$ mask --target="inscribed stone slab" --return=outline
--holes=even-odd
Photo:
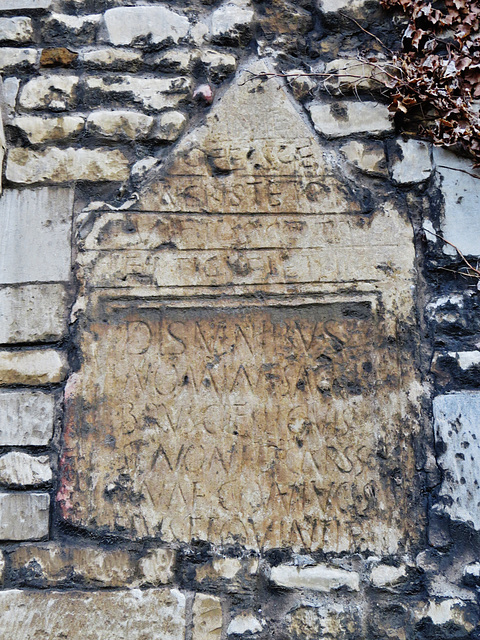
[[[409,341],[415,330],[412,292],[414,257],[411,226],[394,202],[383,197],[378,205],[370,192],[352,182],[344,172],[341,156],[320,143],[278,79],[266,82],[241,74],[199,127],[184,138],[166,166],[149,174],[134,211],[98,212],[80,234],[80,339],[81,369],[69,379],[66,390],[66,424],[60,468],[62,478],[57,498],[62,516],[73,525],[132,538],[150,538],[188,543],[197,538],[221,545],[235,543],[256,549],[286,547],[331,551],[358,550],[392,553],[418,539],[422,516],[414,496],[418,481],[411,441],[418,429],[420,386]],[[259,62],[249,68],[257,73],[269,68]]]

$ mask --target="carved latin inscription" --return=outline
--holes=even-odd
[[[388,344],[368,304],[317,305],[294,308],[172,309],[124,312],[92,325],[84,336],[82,349],[87,358],[68,411],[70,449],[63,455],[64,479],[60,495],[70,521],[133,537],[159,537],[165,541],[201,539],[221,544],[237,542],[252,548],[287,546],[315,549],[385,548],[385,535],[406,540],[405,513],[400,491],[385,479],[397,469],[408,475],[410,460],[398,447],[401,406],[401,375],[396,348]]]

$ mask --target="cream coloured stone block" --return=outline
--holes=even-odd
[[[339,100],[334,102],[327,103],[318,101],[312,102],[308,107],[316,130],[328,138],[344,137],[357,133],[362,133],[374,135],[380,135],[393,130],[393,122],[390,116],[387,106],[374,102],[363,102],[356,100]]]
[[[308,589],[323,592],[327,592],[345,587],[350,591],[358,591],[360,582],[359,574],[355,572],[329,566],[323,564],[319,565],[306,567],[299,567],[288,565],[280,565],[273,567],[271,571],[270,580],[279,586],[287,588]]]
[[[43,75],[29,80],[21,90],[19,101],[20,106],[25,109],[51,109],[55,111],[62,111],[73,107],[76,102],[76,91],[79,80],[77,76],[53,74]]]
[[[21,451],[12,451],[0,456],[0,484],[11,486],[24,487],[32,487],[51,482],[52,478],[52,471],[48,456],[33,456]]]
[[[87,121],[87,131],[92,134],[102,137],[120,140],[124,139],[133,140],[147,137],[153,125],[154,121],[152,117],[135,111],[114,110],[110,111],[95,111],[88,116]]]
[[[78,116],[67,116],[51,118],[45,118],[34,116],[18,116],[13,120],[12,125],[20,129],[26,136],[29,142],[33,144],[37,144],[49,141],[63,140],[80,133],[84,129],[85,118]]]
[[[220,599],[214,596],[196,593],[193,605],[193,619],[192,640],[220,640],[222,635],[223,617],[222,608]]]
[[[35,66],[39,59],[39,52],[37,49],[29,48],[22,48],[0,47],[0,70],[4,73],[14,70],[17,68],[20,70],[26,67],[31,68]]]
[[[130,45],[142,40],[154,44],[178,43],[180,39],[186,36],[190,27],[188,19],[162,6],[138,6],[136,7],[119,7],[107,10],[104,17],[109,40],[115,45]]]
[[[49,531],[49,518],[50,496],[46,493],[30,493],[17,492],[13,493],[0,493],[0,540],[18,541],[27,540],[39,540],[46,537]]]
[[[47,446],[53,434],[55,407],[55,398],[53,394],[41,391],[17,390],[0,390],[0,446]]]
[[[33,34],[32,19],[27,17],[14,16],[16,17],[0,18],[0,42],[9,42],[11,41],[19,43],[25,43],[31,41]]]
[[[65,379],[68,371],[68,366],[65,354],[53,349],[48,349],[44,350],[0,351],[0,385],[14,385],[18,384],[31,385],[38,385],[53,384],[61,382]]]

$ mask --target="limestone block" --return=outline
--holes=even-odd
[[[47,188],[38,189],[6,190],[0,199],[0,284],[8,284],[34,282],[67,282],[71,276],[71,221],[73,205],[73,188]]]
[[[19,184],[32,184],[45,182],[54,183],[67,183],[78,180],[91,181],[121,181],[129,178],[129,161],[119,149],[111,150],[106,148],[90,149],[83,148],[79,149],[71,148],[63,149],[51,147],[41,152],[23,148],[14,148],[8,154],[6,176],[11,182]]]
[[[392,586],[396,584],[406,577],[407,573],[406,567],[404,564],[397,567],[390,565],[380,564],[374,567],[373,567],[370,573],[370,580],[373,586],[378,588]]]
[[[346,136],[357,133],[367,133],[373,135],[380,135],[393,129],[393,122],[386,106],[375,102],[363,102],[351,100],[341,100],[330,103],[312,102],[308,107],[316,130],[328,138],[334,138]]]
[[[172,142],[177,140],[186,127],[187,119],[183,113],[178,111],[167,111],[159,116],[156,122],[152,135],[155,139],[167,142]]]
[[[149,171],[159,164],[159,159],[153,156],[148,156],[138,161],[132,166],[131,171],[131,175],[132,179],[138,181],[142,179]]]
[[[1,91],[2,102],[1,109],[4,120],[8,120],[14,115],[20,83],[19,78],[13,77],[8,77],[3,80],[3,85]]]
[[[224,579],[230,580],[236,577],[243,567],[241,561],[235,558],[218,558],[196,569],[195,576],[196,580],[201,583],[207,580]]]
[[[155,586],[169,583],[173,578],[173,569],[176,557],[175,551],[168,549],[152,549],[143,557],[139,560],[139,569],[142,576],[142,583],[147,583]]]
[[[441,235],[447,240],[457,246],[464,255],[480,256],[480,218],[478,214],[480,206],[480,171],[472,169],[472,162],[441,148],[434,148],[433,155],[436,171],[436,182],[441,191],[444,201],[444,213],[441,225]],[[447,245],[442,250],[447,254],[456,255],[455,249]]]
[[[39,58],[39,52],[37,49],[29,48],[24,48],[0,47],[0,71],[4,73],[14,70],[20,71],[21,70],[32,69],[37,65]]]
[[[56,111],[62,111],[73,107],[76,102],[76,91],[79,80],[77,76],[61,75],[46,75],[36,77],[27,82],[21,91],[19,101],[21,107],[27,109],[50,109]]]
[[[66,43],[71,43],[72,38],[78,43],[88,44],[94,41],[99,26],[102,18],[100,14],[74,16],[65,14],[53,13],[44,21],[42,33],[48,42],[54,40],[58,43],[62,37]]]
[[[350,163],[360,170],[367,174],[373,175],[384,176],[388,175],[385,153],[382,143],[368,143],[352,140],[341,148]]]
[[[0,446],[47,446],[53,434],[55,399],[52,393],[40,391],[15,390],[10,391],[2,390],[0,394]]]
[[[445,625],[449,623],[463,627],[469,633],[473,631],[474,625],[468,620],[468,616],[465,615],[466,611],[465,602],[458,598],[444,598],[446,599],[430,600],[425,603],[421,603],[416,609],[414,613],[416,620],[419,621],[429,618],[433,624],[438,626]]]
[[[18,17],[4,18],[0,18],[0,42],[8,42],[25,43],[30,42],[33,36],[33,30],[31,18],[16,16]]]
[[[113,69],[117,70],[130,69],[134,70],[142,64],[143,54],[138,51],[119,49],[112,47],[107,47],[90,51],[86,51],[81,54],[81,59],[86,66],[103,69]]]
[[[251,32],[251,25],[255,15],[249,0],[231,0],[226,2],[213,12],[211,19],[211,33],[213,41],[225,41],[234,44],[244,43],[249,39]]]
[[[92,134],[107,138],[118,140],[133,140],[147,137],[153,125],[154,121],[152,117],[139,112],[129,111],[95,111],[88,116],[87,121],[87,131]]]
[[[223,79],[228,75],[236,71],[237,65],[236,57],[230,54],[226,54],[212,50],[207,50],[202,52],[200,58],[203,64],[205,64],[209,69],[210,75],[215,82]]]
[[[383,89],[388,77],[386,73],[388,71],[382,63],[374,63],[362,62],[355,58],[341,58],[330,61],[326,65],[325,72],[333,75],[324,79],[324,84],[326,89],[330,92],[336,95],[341,95],[346,92],[351,92],[359,90],[364,90],[377,91]]]
[[[474,562],[469,564],[464,567],[463,576],[463,581],[466,585],[471,586],[476,586],[476,587],[480,586],[480,562]]]
[[[214,596],[203,594],[196,594],[193,605],[193,619],[192,640],[220,640],[222,635],[223,616],[221,603],[220,599]]]
[[[398,152],[391,157],[390,165],[390,169],[393,181],[399,184],[409,184],[422,182],[428,179],[432,172],[432,164],[430,154],[430,148],[428,144],[422,141],[410,139],[411,140],[397,140]]]
[[[115,75],[107,77],[90,77],[86,79],[85,84],[91,104],[99,105],[111,99],[130,100],[134,103],[142,105],[146,108],[158,111],[168,108],[175,108],[178,104],[191,91],[191,81],[187,78],[182,76],[173,78],[152,78]]]
[[[4,578],[5,564],[5,560],[3,552],[0,552],[0,586],[4,585],[3,584]]]
[[[262,623],[251,613],[245,612],[232,619],[228,626],[227,631],[227,635],[242,635],[245,633],[255,634],[263,630]]]
[[[38,10],[45,10],[49,8],[52,4],[52,0],[2,0],[0,7],[0,11],[10,11],[27,10],[31,11]]]
[[[478,483],[480,471],[480,438],[478,438],[478,417],[480,413],[480,393],[473,391],[463,391],[435,397],[433,403],[435,438],[439,453],[437,461],[444,473],[440,493],[440,502],[437,508],[446,513],[453,519],[465,522],[480,531],[480,513],[478,506],[480,499],[480,489]]]
[[[351,591],[358,591],[360,578],[358,573],[324,565],[320,565],[305,567],[298,567],[290,565],[279,565],[271,569],[270,580],[277,585],[283,587],[291,589],[298,588],[309,589],[322,592],[327,592],[344,587]]]
[[[145,591],[135,590],[109,592],[103,591],[82,592],[76,591],[54,592],[7,590],[0,592],[0,609],[2,617],[2,630],[7,640],[37,640],[41,639],[58,640],[65,638],[69,640],[156,640],[185,640],[185,596],[175,589],[153,589]],[[25,612],[33,612],[27,616]]]
[[[36,457],[23,452],[13,451],[0,456],[0,483],[8,486],[27,487],[32,487],[51,482],[52,478],[52,472],[48,456],[40,456]]]
[[[13,552],[10,557],[11,568],[16,578],[20,579],[21,586],[52,587],[57,587],[71,584],[74,575],[76,585],[90,587],[102,587],[113,588],[132,585],[136,581],[135,574],[136,565],[132,557],[127,551],[122,550],[106,551],[96,547],[80,546],[66,546],[53,543],[48,543],[40,545],[20,547]]]
[[[18,116],[10,123],[21,130],[26,136],[29,142],[33,144],[38,144],[49,141],[62,140],[70,138],[78,134],[83,130],[85,122],[84,118],[77,116],[66,116],[51,118],[45,118],[34,116]]]
[[[316,0],[316,3],[319,10],[325,13],[335,12],[344,10],[348,10],[357,11],[365,6],[366,0]]]
[[[188,19],[162,6],[139,6],[137,7],[118,7],[106,11],[104,17],[109,41],[115,45],[130,45],[140,42],[144,42],[161,45],[176,43],[187,35],[190,25]]]
[[[0,493],[0,540],[20,541],[25,540],[38,540],[47,536],[49,531],[49,518],[50,496],[46,493],[29,493],[18,492],[14,493]],[[2,629],[5,634],[5,628],[2,623]]]
[[[318,81],[315,79],[306,75],[304,70],[300,69],[293,69],[288,71],[288,83],[291,88],[296,99],[299,100],[303,99],[310,95],[310,98],[313,94],[313,90],[318,86]]]
[[[190,73],[193,64],[200,59],[200,51],[194,51],[184,48],[176,48],[154,55],[148,60],[148,64],[154,68],[163,71],[171,73]]]
[[[10,351],[0,351],[0,385],[14,385],[18,384],[31,385],[38,385],[53,384],[61,382],[65,379],[68,369],[67,361],[64,353],[51,349],[44,350]]]

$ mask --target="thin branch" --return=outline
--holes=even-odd
[[[373,38],[387,51],[393,56],[394,55],[393,51],[386,46],[379,37],[365,29],[359,22],[352,17],[347,15],[342,12],[339,12],[339,15],[353,22],[365,33]]]
[[[476,175],[466,170],[459,168],[451,167],[444,165],[437,165],[438,167],[451,170],[453,171],[457,171],[463,173],[464,173],[476,179],[480,179],[480,175]]]
[[[423,229],[428,233],[434,236],[450,246],[455,249],[460,257],[470,270],[474,272],[475,276],[471,276],[480,278],[480,270],[472,266],[458,247],[440,235],[427,229]],[[471,274],[463,274],[466,275],[473,275]]]

